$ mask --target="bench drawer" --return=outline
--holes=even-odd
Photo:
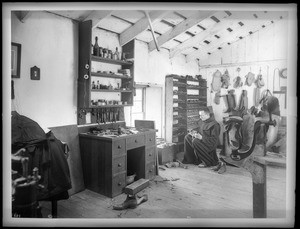
[[[132,148],[137,148],[143,146],[144,146],[145,142],[145,140],[144,135],[137,135],[132,137],[131,137],[126,140],[126,146],[127,150],[134,149]]]
[[[126,156],[122,156],[124,157],[115,158],[113,159],[112,166],[112,174],[114,175],[121,172],[125,172],[126,170]]]
[[[122,156],[120,155],[126,154],[125,139],[120,139],[122,140],[113,141],[112,144],[112,153],[113,157]]]

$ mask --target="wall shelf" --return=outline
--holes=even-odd
[[[94,61],[105,63],[113,64],[118,65],[122,65],[124,66],[129,65],[127,66],[132,65],[134,64],[131,62],[121,60],[117,60],[106,58],[96,56],[92,55],[91,56],[91,60]]]

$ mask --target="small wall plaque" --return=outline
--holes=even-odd
[[[36,66],[35,66],[31,68],[31,80],[40,80],[40,69]]]

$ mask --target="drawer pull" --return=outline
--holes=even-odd
[[[152,156],[151,152],[150,154],[149,152],[149,156]]]
[[[121,167],[121,163],[118,163],[118,167]]]
[[[119,144],[117,148],[120,149],[121,149],[121,146]]]
[[[135,141],[136,144],[138,142],[136,138]]]
[[[119,181],[118,186],[121,186],[123,184],[120,182]]]

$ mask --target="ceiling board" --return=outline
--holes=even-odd
[[[174,39],[178,40],[182,42],[186,41],[186,40],[191,38],[193,36],[189,34],[184,32],[185,33],[182,33],[179,35],[173,38]]]
[[[164,20],[174,25],[176,25],[182,22],[183,20],[184,22],[184,18],[183,18],[180,16],[174,13],[172,13],[168,14],[165,18],[164,16]]]
[[[162,22],[157,22],[153,25],[152,26],[154,31],[159,33],[162,34],[166,32],[170,29],[172,29],[172,27]]]
[[[160,47],[163,47],[169,49],[170,49],[178,45],[179,43],[178,42],[173,40],[169,40],[169,41],[165,43]]]
[[[186,18],[187,18],[194,14],[196,11],[192,10],[177,10],[174,12],[178,13]]]
[[[99,22],[98,27],[111,31],[118,33],[122,33],[122,32],[132,26],[128,23],[124,21],[110,16],[110,17],[105,18]]]
[[[153,39],[151,31],[147,30],[143,32],[136,36],[136,39],[143,41],[147,43],[148,43],[153,40]],[[156,37],[159,37],[157,36],[159,35],[155,34]]]
[[[195,35],[196,35],[204,30],[197,25],[196,25],[187,30],[189,32]]]
[[[91,11],[77,10],[61,10],[59,11],[49,11],[47,12],[52,12],[52,13],[60,15],[74,20],[81,21],[89,15]]]
[[[113,13],[112,14],[120,18],[122,18],[133,23],[135,23],[141,19],[141,18],[145,17],[145,14],[143,12],[134,10],[116,10],[118,11],[113,11]]]

